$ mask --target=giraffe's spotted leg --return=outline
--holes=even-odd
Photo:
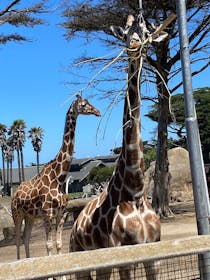
[[[20,251],[21,235],[21,228],[23,219],[22,216],[21,216],[17,218],[14,216],[13,218],[14,220],[16,232],[16,239],[17,255],[17,259],[20,259]]]
[[[146,279],[149,280],[157,280],[159,279],[159,275],[160,263],[159,261],[149,261],[151,262],[147,262],[143,263],[145,269],[146,275]]]
[[[91,273],[89,272],[79,272],[75,274],[75,279],[78,280],[92,280]]]
[[[123,266],[125,267],[120,267],[119,270],[120,280],[128,280],[135,279],[134,270],[134,266]]]
[[[23,234],[23,238],[25,249],[27,259],[28,258],[30,258],[29,243],[31,235],[33,225],[34,221],[33,217],[30,217],[26,216],[25,219],[25,225]]]
[[[61,254],[62,244],[62,238],[63,226],[65,221],[68,214],[68,212],[64,213],[62,217],[58,216],[56,220],[56,244],[57,254]]]
[[[48,256],[51,256],[52,255],[53,245],[52,229],[52,221],[49,219],[45,218],[45,224],[46,240],[46,244],[47,252]]]

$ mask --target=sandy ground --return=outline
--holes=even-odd
[[[170,206],[175,216],[167,219],[162,220],[162,229],[161,227],[162,240],[171,240],[197,235],[197,228],[196,224],[194,206],[192,201],[187,202],[176,203]],[[41,223],[34,224],[30,245],[31,257],[44,256],[46,255],[45,238],[45,233]],[[16,246],[13,244],[4,244],[3,239],[3,234],[0,229],[0,262],[16,261]],[[67,222],[69,223],[65,224],[63,235],[63,248],[62,252],[67,254],[69,246],[69,239],[71,227],[71,222]],[[25,257],[24,248],[25,247],[21,246],[21,257],[23,258]]]

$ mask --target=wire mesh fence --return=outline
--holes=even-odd
[[[210,236],[197,236],[189,238],[138,245],[126,246],[89,251],[72,253],[47,257],[41,257],[21,260],[9,263],[4,263],[0,264],[0,280],[30,280],[34,279],[73,280],[97,280],[121,280],[137,279],[148,280],[173,280],[184,279],[189,280],[206,279],[210,279]]]
[[[111,269],[111,273],[105,269],[100,271],[92,271],[74,274],[66,275],[66,279],[73,280],[90,280],[90,279],[94,280],[98,279],[117,280],[123,279],[124,280],[139,280],[137,279],[146,280],[150,279],[165,280],[182,280],[195,280],[202,279],[200,272],[199,263],[199,259],[197,254],[191,254],[193,255],[182,256],[160,260],[155,263],[155,271],[150,263],[145,264],[141,263],[134,265]],[[147,268],[148,272],[146,273],[145,267]],[[208,279],[207,277],[203,279]]]

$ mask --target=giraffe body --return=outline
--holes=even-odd
[[[25,223],[23,235],[23,239],[26,253],[26,257],[30,257],[29,248],[29,242],[34,221],[37,218],[43,218],[46,234],[46,244],[48,255],[52,254],[53,245],[52,230],[53,225],[55,222],[56,230],[56,243],[57,253],[61,253],[62,241],[62,231],[64,222],[67,214],[66,207],[68,200],[68,196],[62,192],[62,188],[71,164],[73,153],[75,134],[76,122],[78,114],[93,114],[100,117],[100,112],[85,99],[83,99],[79,96],[77,96],[77,100],[71,105],[66,115],[65,127],[62,145],[54,160],[51,161],[45,165],[39,175],[28,181],[25,181],[20,184],[15,193],[11,204],[12,214],[16,230],[17,258],[20,259],[20,250],[21,228],[23,219]]]
[[[147,31],[141,25],[140,19],[135,20],[133,16],[129,16],[127,22],[125,29],[120,28],[120,39],[124,38],[127,44],[129,60],[128,71],[128,87],[124,102],[123,123],[123,139],[121,152],[114,172],[107,188],[96,198],[87,204],[78,217],[72,229],[70,240],[70,251],[75,251],[88,250],[107,247],[137,244],[160,241],[160,221],[147,199],[144,189],[144,172],[143,143],[141,134],[140,119],[140,103],[139,82],[145,50],[143,43],[147,35]],[[156,266],[152,263],[144,263],[147,279],[156,279]],[[132,275],[132,270],[127,267],[123,268],[119,268],[120,279],[134,279]],[[102,277],[103,271],[97,271],[97,279],[110,279],[111,270],[106,270],[106,276]],[[89,279],[89,273],[81,273],[76,276],[83,279]]]
[[[74,225],[71,233],[70,246],[70,251],[78,251],[96,249],[116,246],[129,245],[151,242],[160,240],[160,222],[158,216],[156,216],[151,206],[146,197],[134,201],[126,199],[118,200],[119,193],[115,189],[116,198],[111,197],[108,192],[108,190],[104,190],[98,197],[93,199],[82,211]],[[139,201],[141,205],[138,205]]]

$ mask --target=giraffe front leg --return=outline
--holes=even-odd
[[[14,219],[16,234],[16,241],[17,255],[17,259],[20,259],[20,251],[21,235],[21,228],[23,219],[22,217],[18,219],[16,218]]]
[[[136,266],[132,265],[131,266],[127,266],[121,267],[119,269],[120,280],[126,280],[135,279],[134,271],[134,267]]]
[[[63,226],[65,221],[68,214],[67,212],[60,218],[61,217],[57,217],[56,222],[56,244],[57,254],[61,254],[62,244],[62,240]],[[65,276],[61,276],[60,280],[66,280],[66,277]]]
[[[62,244],[62,240],[63,226],[65,221],[68,214],[67,212],[61,217],[57,217],[56,222],[56,244],[57,254],[61,254]]]
[[[46,240],[46,244],[47,252],[48,256],[51,256],[52,255],[53,245],[52,230],[52,220],[46,219],[45,220],[45,224]]]
[[[158,280],[159,278],[158,274],[159,276],[160,265],[160,261],[152,261],[148,262],[144,262],[143,264],[145,269],[146,275],[146,279],[149,280]]]
[[[92,280],[91,273],[89,272],[77,272],[79,273],[75,273],[75,279],[78,280]]]

